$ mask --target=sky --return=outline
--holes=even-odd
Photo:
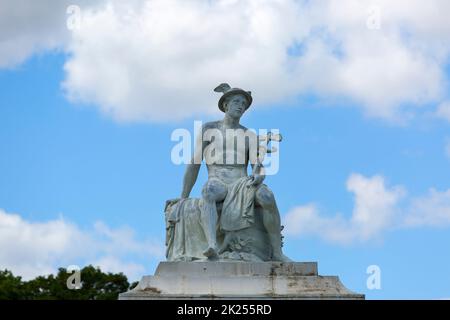
[[[175,129],[188,129],[194,136],[194,121],[218,120],[223,116],[217,107],[218,94],[212,90],[223,81],[252,92],[254,102],[240,123],[257,129],[279,129],[284,138],[279,147],[279,171],[264,181],[274,192],[282,218],[285,254],[295,261],[317,261],[321,275],[338,275],[345,286],[372,299],[450,299],[450,24],[445,14],[450,8],[448,1],[330,0],[309,1],[157,0],[120,2],[115,0],[65,1],[0,0],[0,269],[8,269],[26,279],[55,272],[58,267],[95,265],[112,272],[124,272],[132,281],[152,272],[165,257],[164,201],[180,196],[185,166],[172,163],[171,150],[177,144],[170,138]],[[191,197],[199,197],[207,175],[203,165]]]

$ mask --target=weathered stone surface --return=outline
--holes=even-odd
[[[167,262],[161,262],[153,276],[144,276],[136,288],[119,296],[123,300],[146,299],[364,299],[364,295],[354,293],[345,288],[336,276],[319,276],[316,262],[294,262],[283,254],[280,216],[274,195],[264,182],[266,171],[263,165],[265,154],[276,152],[277,148],[271,144],[282,140],[281,134],[269,132],[263,135],[258,135],[240,124],[241,117],[254,101],[250,92],[221,83],[214,91],[223,93],[217,105],[225,114],[222,120],[205,123],[200,131],[191,163],[187,165],[180,198],[168,200],[165,206]],[[202,198],[190,198],[190,193],[197,179],[203,158],[208,170],[208,179],[202,189]],[[251,163],[252,174],[248,177],[247,169]],[[292,189],[292,185],[285,188]]]
[[[258,262],[269,261],[291,262],[291,260],[283,254],[280,216],[273,192],[264,183],[266,172],[263,163],[267,153],[275,153],[278,149],[272,144],[283,140],[279,133],[268,132],[263,135],[259,135],[239,123],[242,116],[252,103],[253,99],[250,91],[232,87],[226,83],[222,83],[213,90],[222,94],[218,104],[220,110],[224,112],[224,119],[205,123],[198,133],[192,159],[186,167],[180,198],[167,200],[165,208],[166,226],[166,257],[168,261],[226,260]],[[203,160],[208,170],[208,179],[203,186],[201,199],[189,198],[196,180]],[[253,173],[249,176],[247,170],[250,164]]]
[[[292,262],[288,263],[274,262],[161,262],[158,267],[154,276],[144,276],[137,287],[133,290],[120,295],[119,299],[123,300],[172,299],[364,299],[364,295],[354,293],[345,288],[337,276],[318,276],[317,263],[313,262]]]

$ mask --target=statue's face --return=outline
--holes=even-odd
[[[226,114],[227,114],[234,118],[240,118],[246,110],[246,109],[248,105],[248,101],[244,95],[239,94],[235,95],[234,95],[229,98],[225,105]]]

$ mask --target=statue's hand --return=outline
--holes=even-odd
[[[248,186],[255,186],[255,187],[259,185],[264,181],[265,177],[266,176],[262,175],[254,174],[256,175],[252,175],[249,177],[251,182],[250,183]]]
[[[166,213],[168,208],[173,206],[174,205],[179,201],[180,201],[180,198],[174,198],[176,199],[172,199],[166,200],[164,212],[165,211]]]
[[[170,199],[166,201],[166,205],[171,205],[175,204],[182,199],[178,198],[173,198],[175,199]]]

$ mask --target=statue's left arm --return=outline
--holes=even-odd
[[[252,185],[256,186],[262,183],[264,180],[265,179],[264,168],[262,164],[256,163],[258,164],[252,164],[252,176],[251,174],[252,181]]]
[[[248,158],[250,163],[252,167],[252,173],[251,177],[252,181],[252,185],[256,186],[260,184],[264,181],[265,177],[265,171],[261,159],[259,155],[260,150],[259,149],[259,137],[256,137],[256,143],[250,143],[248,150]],[[257,148],[254,151],[253,148]]]

